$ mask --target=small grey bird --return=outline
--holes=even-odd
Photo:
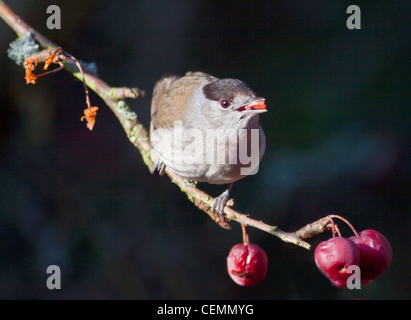
[[[154,88],[151,109],[150,139],[154,151],[159,160],[158,169],[164,168],[164,165],[184,177],[187,181],[198,182],[206,182],[212,184],[229,184],[228,189],[215,199],[212,209],[224,220],[224,208],[229,198],[229,193],[234,182],[256,172],[266,147],[265,136],[259,121],[259,114],[267,111],[264,98],[259,97],[242,81],[235,79],[219,79],[203,72],[188,72],[183,76],[165,75],[156,84]]]

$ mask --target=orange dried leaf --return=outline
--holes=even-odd
[[[95,118],[97,114],[98,107],[94,106],[92,107],[91,107],[84,109],[84,116],[81,117],[81,121],[83,121],[83,119],[86,119],[87,123],[87,127],[90,131],[94,129],[93,128],[95,123]]]
[[[31,70],[27,69],[26,68],[26,73],[25,77],[26,81],[26,84],[33,83],[31,84],[36,84],[36,75],[31,72]]]
[[[53,63],[58,63],[59,60],[58,59],[55,55],[55,52],[47,56],[44,62],[45,62],[44,67],[44,68],[42,69],[47,70],[50,64]]]
[[[26,84],[32,83],[33,84],[37,83],[36,82],[36,75],[32,73],[36,67],[38,62],[38,58],[37,57],[35,58],[31,58],[26,60],[24,67],[25,67],[25,74]]]

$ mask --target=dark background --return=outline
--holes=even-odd
[[[23,69],[6,57],[8,45],[17,35],[0,20],[0,102],[0,299],[357,299],[410,299],[410,214],[411,205],[410,92],[411,14],[409,1],[202,1],[125,1],[68,1],[7,1],[11,8],[36,29],[79,59],[96,63],[101,77],[112,86],[136,86],[147,91],[147,98],[128,102],[144,124],[148,127],[151,92],[156,80],[168,72],[180,74],[200,70],[216,76],[240,78],[266,99],[269,112],[260,117],[267,139],[267,150],[257,175],[238,181],[232,192],[238,210],[290,232],[331,213],[343,215],[359,230],[374,228],[385,234],[393,246],[393,263],[385,275],[360,290],[336,289],[317,271],[312,252],[292,245],[257,230],[250,230],[250,238],[267,252],[270,265],[266,279],[256,287],[242,288],[233,283],[226,273],[225,259],[231,247],[241,241],[241,229],[235,222],[231,231],[221,229],[203,213],[194,207],[168,178],[149,174],[137,150],[128,141],[117,120],[99,97],[91,93],[92,105],[100,106],[95,127],[91,133],[80,119],[85,105],[82,84],[64,71],[39,80],[36,86],[25,84]],[[50,291],[46,286],[46,267],[56,264],[62,270],[62,289]],[[48,30],[46,8],[52,4],[60,5],[62,15],[62,30]],[[351,3],[361,7],[362,30],[348,30],[346,9]],[[201,186],[215,196],[223,191],[223,186]],[[331,235],[324,234],[308,240],[314,246]],[[340,223],[344,236],[351,236],[351,231]]]

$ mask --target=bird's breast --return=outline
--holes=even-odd
[[[258,170],[259,163],[265,151],[265,136],[261,126],[227,130],[219,129],[207,129],[203,130],[196,128],[183,128],[182,123],[175,123],[174,127],[170,128],[161,128],[152,131],[150,139],[154,150],[159,158],[164,162],[166,166],[187,179],[202,182],[206,182],[214,184],[225,184],[234,182],[248,175],[255,174]]]

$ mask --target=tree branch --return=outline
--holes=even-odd
[[[96,75],[88,72],[84,72],[84,81],[87,86],[103,99],[106,104],[113,112],[121,124],[129,140],[140,152],[143,160],[150,172],[154,172],[156,160],[155,155],[151,151],[151,145],[149,139],[149,134],[145,127],[138,120],[137,114],[130,109],[125,100],[127,98],[135,99],[145,95],[144,91],[137,88],[115,88],[110,86]],[[288,233],[281,230],[274,226],[252,219],[248,215],[240,213],[226,205],[224,211],[228,219],[239,223],[243,225],[253,227],[259,229],[277,237],[283,241],[297,245],[309,250],[311,245],[303,240],[330,229],[329,225],[330,221],[329,217],[325,217],[317,221],[306,226],[295,232]],[[230,225],[226,222],[220,220],[216,214],[210,209],[215,199],[195,186],[187,184],[184,178],[166,167],[164,172],[170,177],[171,181],[180,187],[181,191],[185,193],[190,201],[200,209],[206,213],[217,223],[223,228],[230,229]],[[35,39],[42,47],[54,52],[58,46],[35,30],[14,13],[3,1],[0,1],[0,17],[21,37],[29,31]],[[65,69],[83,82],[83,77],[73,60],[67,58],[64,62]],[[68,53],[62,53],[65,54],[70,57]]]

